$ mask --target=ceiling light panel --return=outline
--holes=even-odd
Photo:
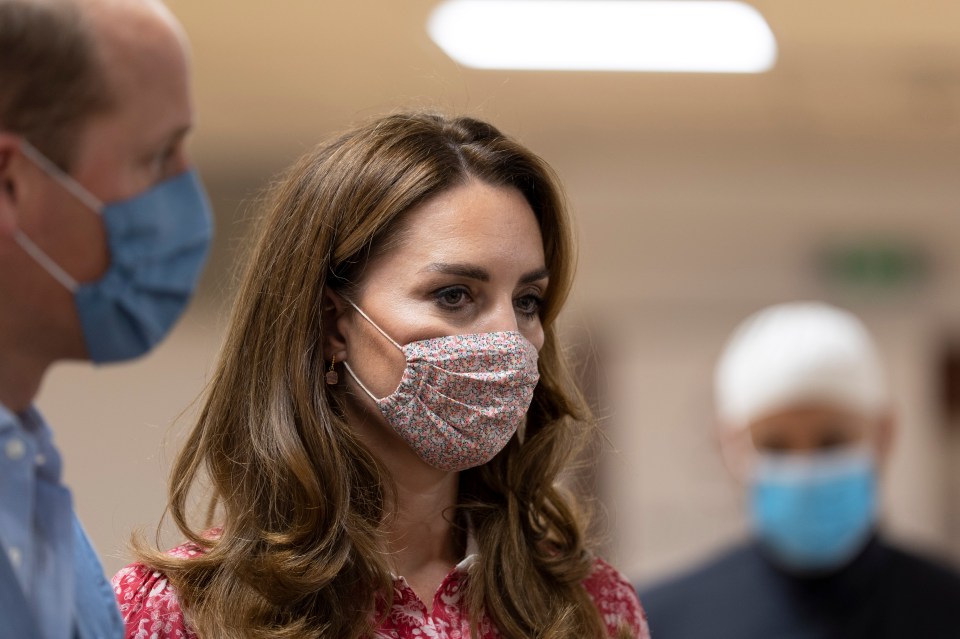
[[[427,27],[429,35],[452,59],[465,66],[482,69],[673,72],[756,73],[768,71],[776,62],[777,48],[775,37],[761,14],[746,3],[722,0],[445,0],[431,13]]]

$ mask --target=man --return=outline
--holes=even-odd
[[[699,568],[640,594],[656,639],[882,639],[886,637],[937,639],[960,637],[960,575],[888,544],[876,530],[880,512],[878,476],[889,453],[892,431],[891,407],[876,348],[863,325],[848,312],[819,303],[794,303],[769,308],[748,319],[733,335],[716,370],[716,393],[721,449],[728,466],[747,488],[753,540],[728,551]]]
[[[129,360],[143,354],[163,338],[182,311],[194,287],[207,252],[211,231],[208,205],[184,149],[184,139],[192,123],[185,38],[168,10],[152,0],[0,0],[0,550],[0,634],[5,637],[81,638],[122,637],[123,627],[97,557],[73,514],[70,492],[60,482],[60,458],[49,429],[32,404],[46,370],[58,360],[89,359],[99,363]]]

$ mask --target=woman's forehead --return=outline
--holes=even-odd
[[[538,222],[530,206],[519,190],[511,187],[498,187],[474,181],[444,192],[409,211],[400,230],[402,241],[384,255],[385,260],[395,262],[410,270],[437,269],[431,266],[438,264],[473,264],[496,270],[506,267],[530,270],[544,267],[543,241]]]

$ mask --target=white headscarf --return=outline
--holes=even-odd
[[[777,411],[801,405],[828,405],[867,415],[878,415],[888,408],[888,396],[881,363],[875,344],[862,322],[849,312],[818,302],[804,302],[772,306],[753,315],[740,325],[729,341],[716,369],[715,386],[717,411],[721,422],[729,428],[742,428],[759,418]]]

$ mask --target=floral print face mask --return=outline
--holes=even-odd
[[[506,446],[529,408],[539,378],[536,347],[517,331],[448,336],[417,341],[401,346],[351,301],[355,309],[406,357],[406,366],[397,389],[387,397],[377,398],[361,381],[345,361],[344,366],[357,383],[376,403],[387,422],[427,464],[445,471],[459,471],[485,464]]]

